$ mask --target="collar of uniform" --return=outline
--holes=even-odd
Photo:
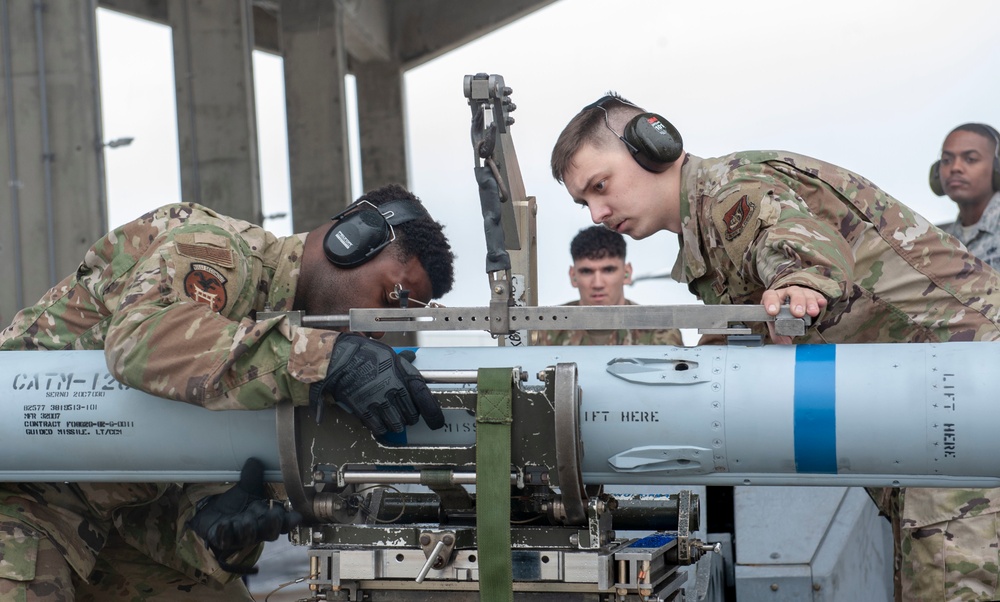
[[[1000,233],[1000,191],[997,191],[991,198],[984,212],[979,221],[975,225],[979,231],[994,235]]]
[[[699,198],[702,194],[700,173],[703,159],[688,153],[681,168],[680,201],[681,230],[678,237],[679,250],[676,262],[671,271],[672,278],[679,282],[690,282],[706,273],[707,265],[701,250],[697,207]]]
[[[298,278],[300,274],[303,250],[307,233],[302,233],[287,237],[279,238],[276,243],[270,246],[265,254],[267,263],[275,266],[274,275],[270,283],[267,304],[273,311],[289,311],[293,307]]]

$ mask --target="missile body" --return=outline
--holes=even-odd
[[[530,376],[525,388],[539,386],[533,375],[551,365],[576,363],[582,400],[579,410],[583,481],[595,484],[706,484],[968,486],[1000,486],[1000,412],[997,408],[1000,391],[1000,346],[986,343],[868,345],[651,347],[418,348],[414,365],[422,371],[473,370],[483,367],[522,367]],[[108,374],[102,351],[64,352],[5,352],[0,370],[0,388],[5,415],[0,427],[0,479],[10,481],[175,481],[198,482],[236,480],[244,459],[253,455],[264,460],[269,480],[281,480],[274,411],[212,411],[155,397],[121,386]],[[474,441],[474,419],[467,412],[451,410],[444,430],[431,431],[421,424],[409,428],[398,444],[425,446],[466,444]],[[431,385],[436,390],[474,387],[473,385]],[[307,465],[322,459],[302,458]]]
[[[274,411],[212,411],[179,402],[158,398],[118,383],[108,371],[102,351],[9,351],[0,353],[0,407],[4,408],[0,428],[0,480],[26,482],[76,481],[81,482],[219,482],[237,480],[242,463],[250,456],[260,457],[268,467],[278,467]],[[275,468],[268,477],[277,481],[281,475]]]
[[[585,483],[622,484],[1000,486],[1000,465],[991,461],[1000,451],[1000,407],[1000,375],[996,369],[1000,347],[987,343],[776,346],[630,347],[420,348],[415,364],[422,371],[455,366],[521,366],[531,374],[557,362],[577,363],[582,397],[580,412]],[[433,443],[435,435],[424,427],[410,428],[408,442]],[[470,417],[459,422],[449,417],[448,429],[468,433]]]

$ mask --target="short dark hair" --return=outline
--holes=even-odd
[[[626,243],[622,235],[603,226],[593,226],[581,230],[573,239],[570,246],[571,255],[574,261],[586,259],[620,258],[624,261],[626,254]]]
[[[443,225],[432,218],[424,209],[424,216],[393,227],[397,237],[395,245],[400,260],[404,262],[416,256],[430,278],[433,298],[439,299],[452,289],[454,282],[454,255],[443,231]],[[394,200],[409,200],[422,206],[420,199],[398,184],[391,184],[365,193],[359,200],[364,199],[376,206]]]
[[[977,134],[985,138],[993,144],[994,148],[994,155],[1000,154],[1000,135],[994,127],[983,123],[965,123],[954,128],[949,135],[958,131],[965,131]]]
[[[645,111],[615,92],[609,91],[604,97],[582,109],[565,127],[560,134],[553,149],[550,162],[552,174],[558,183],[563,183],[564,174],[569,169],[573,156],[587,143],[600,149],[607,141],[609,137],[622,134],[609,129],[609,122],[620,114],[625,113],[630,117]]]

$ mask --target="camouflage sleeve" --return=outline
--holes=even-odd
[[[209,270],[208,280],[218,294],[220,304],[195,301],[190,295],[192,264],[204,270],[204,264],[194,264],[171,244],[168,240],[152,248],[131,271],[110,317],[105,350],[109,370],[122,382],[155,395],[215,409],[259,409],[272,406],[279,400],[291,400],[298,405],[308,404],[308,384],[323,379],[336,333],[306,328],[292,328],[283,316],[259,322],[245,318],[237,321],[220,313],[235,304],[245,316],[247,311],[236,297],[246,296],[247,275],[238,271],[241,264],[226,272],[225,264]]]
[[[682,333],[679,329],[665,329],[655,331],[654,340],[653,344],[662,345],[682,346],[684,345]]]
[[[532,331],[530,342],[531,346],[552,346],[579,345],[582,337],[585,331],[548,330],[546,331]]]
[[[530,331],[529,336],[529,346],[541,346],[548,345],[548,337],[546,331]]]
[[[645,330],[637,330],[633,331],[632,344],[641,345],[658,345],[683,346],[683,338],[680,329],[669,329]]]
[[[795,193],[776,181],[746,183],[724,198],[712,211],[713,222],[722,235],[723,245],[733,262],[768,289],[776,289],[796,285],[816,290],[832,300],[841,298],[852,288],[853,252],[846,240],[832,226],[817,218]]]
[[[215,556],[187,524],[195,514],[198,501],[206,497],[224,492],[233,486],[229,484],[202,484],[172,485],[154,502],[135,507],[125,508],[115,514],[115,526],[125,541],[155,561],[178,571],[200,582],[214,581],[222,583],[228,583],[239,576],[221,568]],[[242,551],[238,557],[226,559],[231,565],[249,568],[253,566],[263,549],[262,544]]]

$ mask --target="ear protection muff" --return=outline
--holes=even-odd
[[[330,262],[339,267],[346,268],[356,267],[377,256],[379,252],[396,239],[393,227],[417,219],[427,213],[418,202],[404,200],[394,200],[383,203],[377,207],[365,199],[361,199],[331,218],[336,222],[328,231],[323,242],[325,255]]]
[[[977,124],[990,132],[994,140],[995,146],[992,169],[992,187],[993,191],[1000,191],[1000,135],[995,128],[985,124]],[[944,196],[945,192],[941,181],[940,170],[940,159],[931,165],[929,176],[929,184],[932,191],[938,196]]]
[[[656,173],[662,173],[681,156],[683,149],[683,143],[679,131],[669,122],[658,115],[651,113],[643,113],[633,117],[626,125],[620,138],[629,150],[636,161],[646,170]]]
[[[932,191],[935,195],[940,197],[945,195],[940,175],[940,160],[936,160],[931,166],[929,174],[929,184]]]
[[[638,164],[648,171],[658,173],[666,171],[672,163],[679,159],[683,151],[683,141],[679,132],[669,121],[654,113],[643,112],[633,117],[626,125],[622,133],[618,134],[610,126],[607,109],[603,105],[612,100],[637,108],[636,105],[617,97],[608,95],[589,105],[583,109],[599,108],[604,112],[605,124],[624,144]]]

